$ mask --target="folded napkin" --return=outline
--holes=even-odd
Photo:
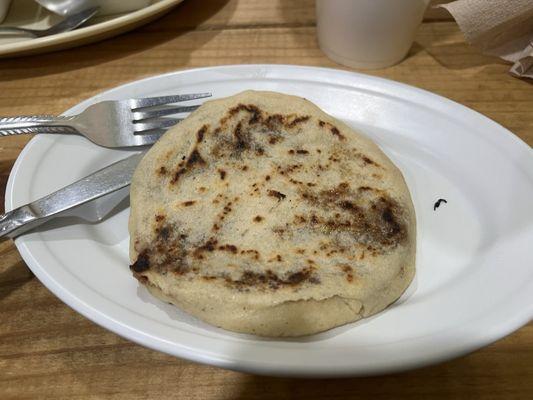
[[[494,55],[513,63],[510,73],[519,77],[533,78],[533,0],[459,0],[437,6],[447,9],[454,17],[469,43],[480,48],[485,54]]]

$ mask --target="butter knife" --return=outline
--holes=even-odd
[[[37,200],[8,212],[0,216],[0,238],[13,238],[38,226],[51,219],[63,214],[67,211],[120,190],[130,185],[134,170],[144,155],[143,151],[112,164],[89,175],[63,188]]]

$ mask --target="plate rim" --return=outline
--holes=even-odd
[[[0,57],[15,56],[29,54],[28,52],[50,49],[53,50],[54,46],[65,45],[80,40],[89,39],[94,36],[105,34],[129,25],[137,23],[149,18],[157,15],[183,2],[185,0],[159,0],[159,1],[141,9],[118,15],[117,17],[91,25],[86,26],[70,31],[48,36],[9,43],[0,46]]]
[[[193,361],[245,372],[268,375],[304,377],[329,377],[373,375],[400,371],[424,366],[451,359],[476,350],[512,332],[529,322],[533,316],[533,302],[529,308],[523,306],[521,315],[515,314],[513,323],[507,323],[503,328],[485,334],[483,338],[477,336],[473,342],[438,357],[430,357],[423,361],[416,361],[388,367],[380,367],[363,371],[359,368],[337,370],[328,366],[326,371],[324,367],[315,368],[311,366],[297,370],[277,365],[273,366],[258,362],[244,362],[226,357],[215,357],[198,353],[182,344],[166,343],[160,338],[155,338],[145,332],[138,331],[133,327],[125,325],[85,303],[73,294],[67,292],[41,269],[38,261],[33,256],[21,237],[14,241],[23,258],[44,285],[69,306],[92,321],[121,336],[147,347]],[[395,86],[402,90],[415,91],[425,96],[430,96],[435,101],[447,103],[455,108],[460,107],[463,111],[482,119],[484,123],[489,123],[499,130],[498,137],[507,137],[531,156],[533,152],[529,145],[504,127],[476,111],[444,97],[413,86],[383,78],[347,71],[328,68],[280,64],[238,64],[186,69],[153,76],[130,82],[101,92],[90,98],[71,107],[66,113],[75,108],[121,88],[142,84],[155,78],[161,79],[166,77],[194,72],[241,68],[254,70],[261,69],[304,69],[331,74],[349,75],[352,83],[354,78],[361,78],[365,81],[385,85],[387,90]],[[16,172],[31,149],[35,144],[38,138],[33,138],[20,153],[10,174],[6,188],[6,210],[12,209],[12,198]],[[533,157],[528,159],[533,167]],[[357,87],[353,83],[346,86]]]

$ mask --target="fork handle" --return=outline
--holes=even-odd
[[[26,134],[48,133],[61,134],[75,134],[80,133],[72,126],[72,122],[75,117],[69,116],[33,115],[35,116],[26,116],[6,117],[0,118],[0,136],[6,136]]]

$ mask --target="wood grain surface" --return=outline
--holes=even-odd
[[[11,241],[0,243],[0,399],[48,398],[53,399],[295,399],[354,399],[361,398],[384,399],[533,399],[533,323],[507,337],[470,355],[435,366],[405,373],[381,377],[328,380],[302,380],[259,377],[191,363],[138,346],[99,327],[70,309],[49,292],[29,271]],[[0,115],[58,113],[99,92],[132,80],[185,68],[237,63],[275,63],[312,65],[347,69],[327,59],[318,48],[315,33],[314,1],[217,0],[207,1],[188,0],[164,17],[135,31],[92,45],[40,56],[0,60]],[[484,56],[466,43],[456,25],[438,13],[427,19],[421,27],[407,59],[397,66],[367,73],[400,81],[440,94],[474,109],[503,125],[533,146],[533,85],[508,75],[509,66],[497,59]],[[27,142],[28,136],[0,139],[0,183],[3,194],[10,170],[18,154]]]

